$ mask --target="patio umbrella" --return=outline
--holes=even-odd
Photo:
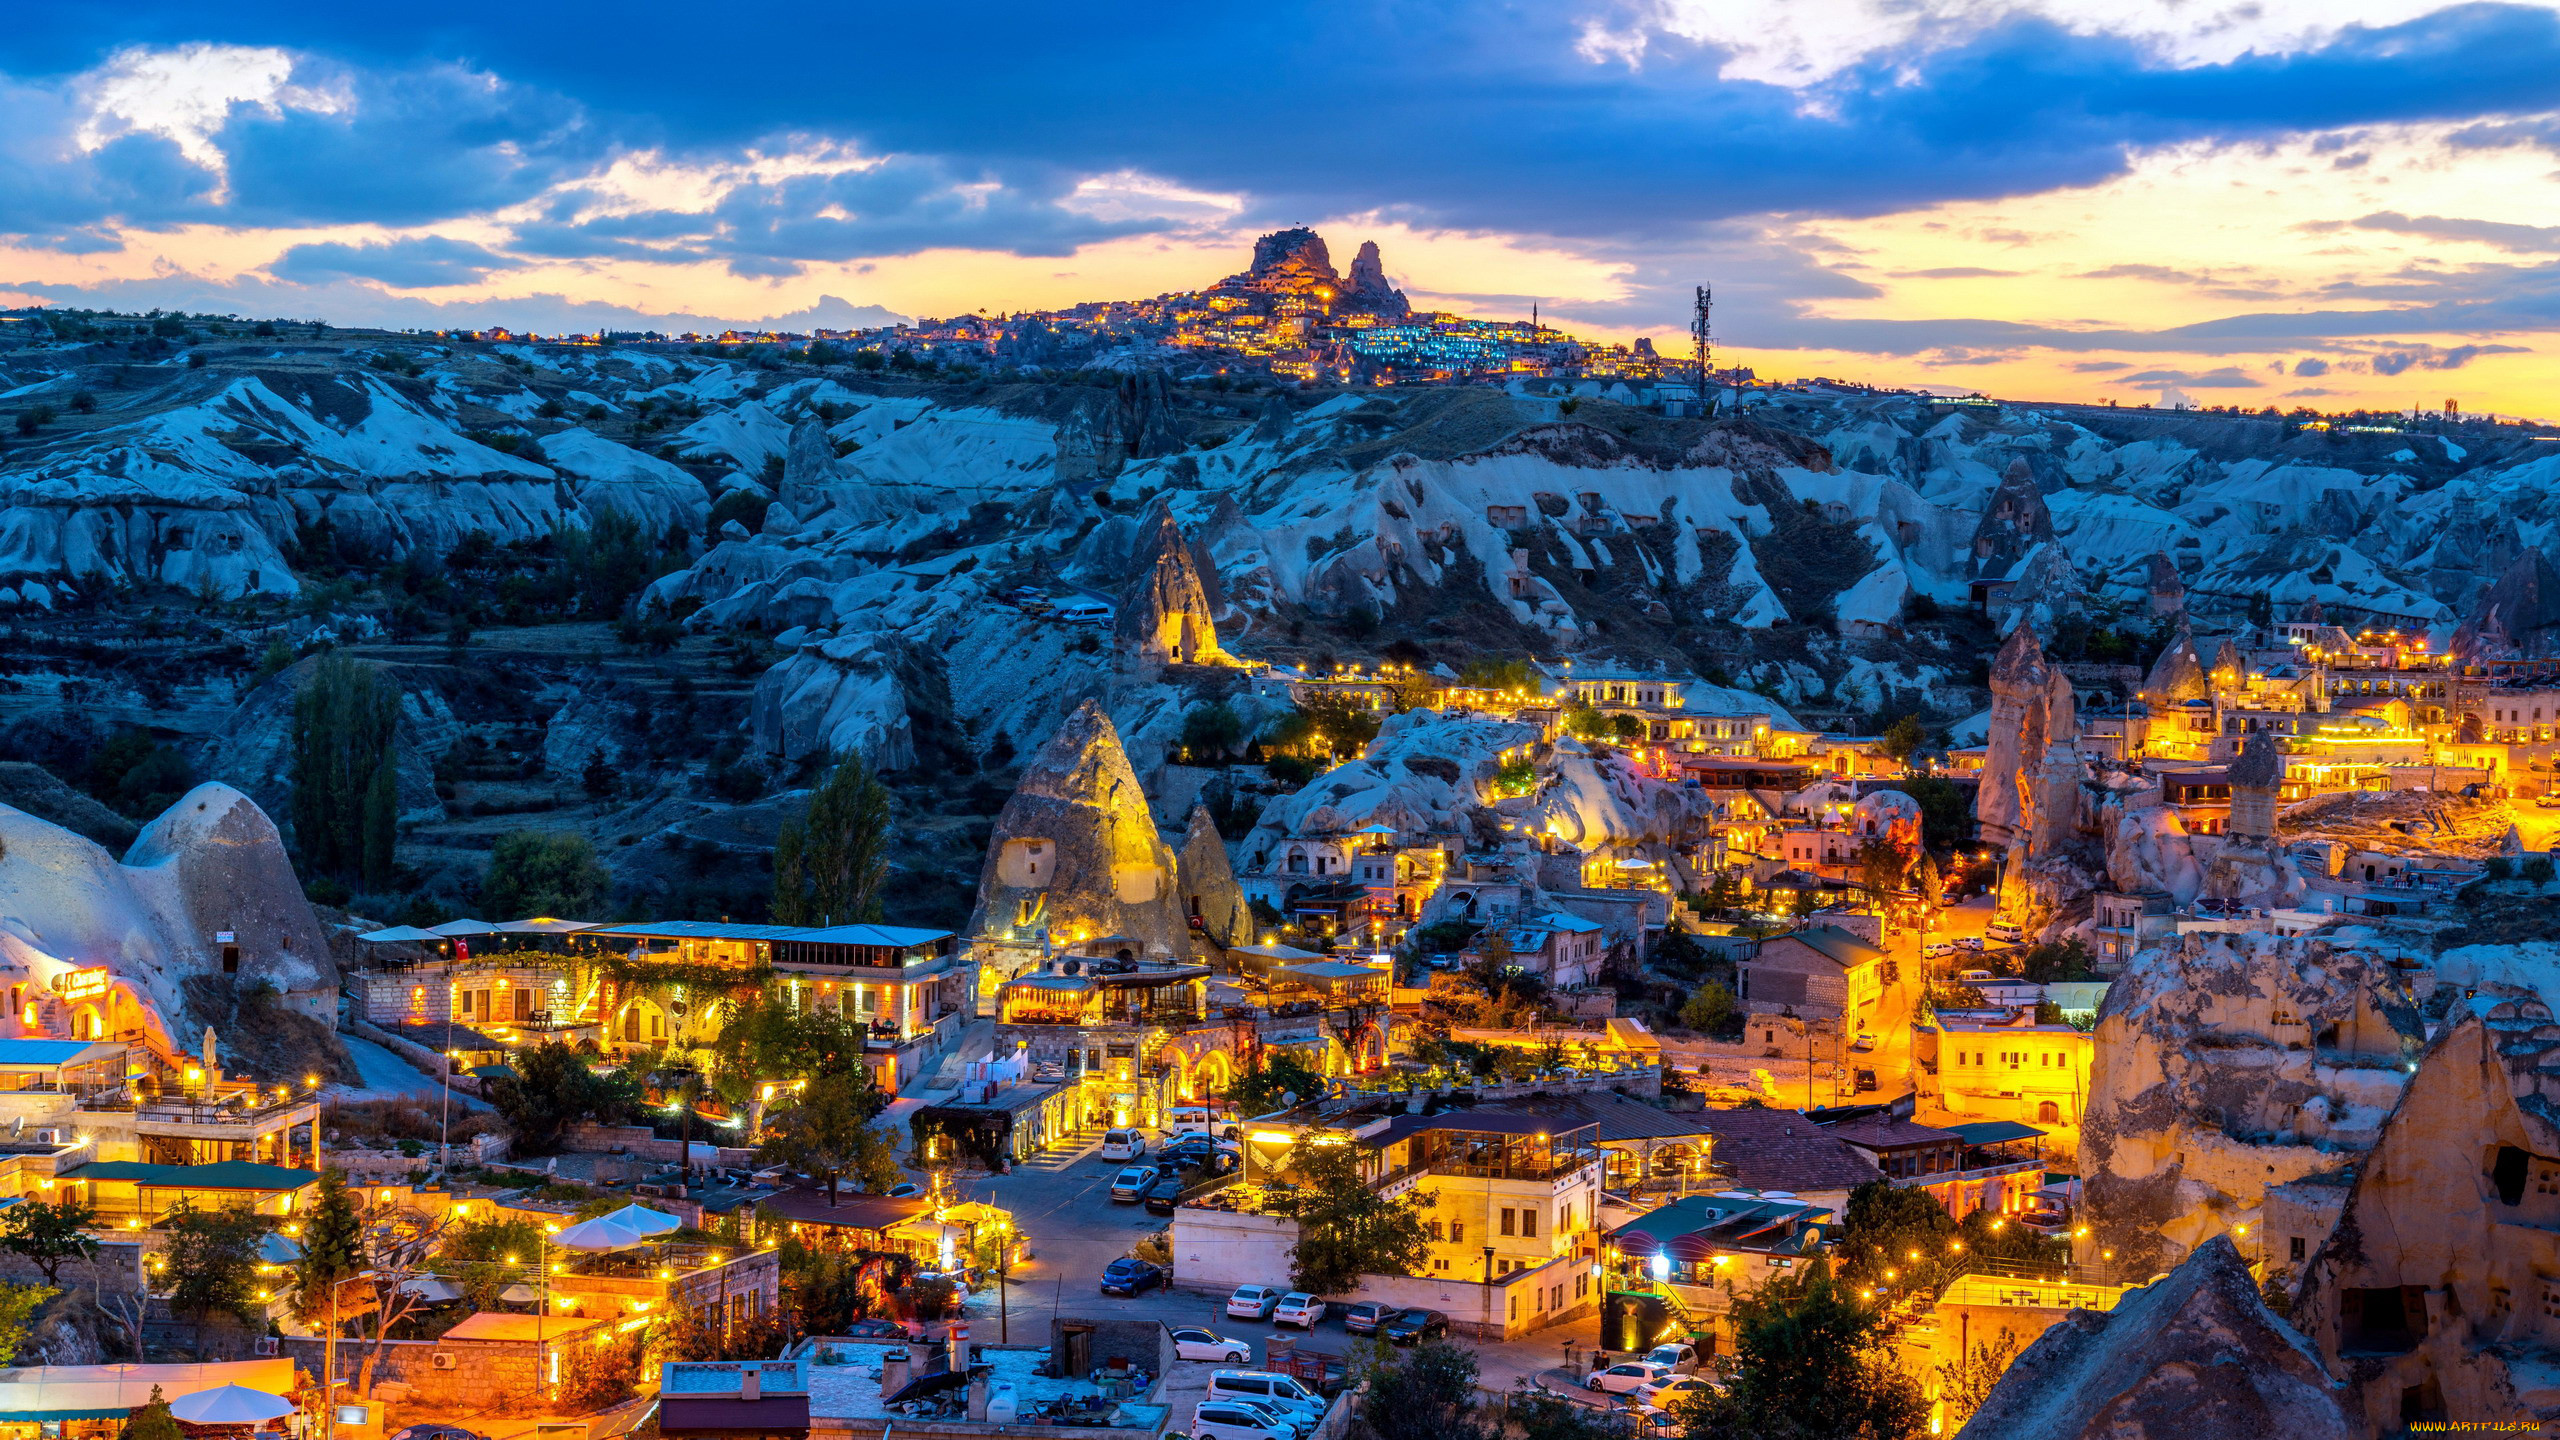
[[[683,1228],[683,1222],[672,1216],[631,1203],[600,1218],[606,1221],[622,1226],[644,1237],[652,1238],[669,1234]]]
[[[570,1226],[550,1237],[551,1243],[565,1249],[595,1253],[600,1253],[633,1248],[646,1243],[648,1237],[608,1216],[593,1219]]]
[[[269,1232],[258,1243],[258,1254],[261,1261],[280,1266],[294,1264],[302,1258],[303,1250],[297,1240],[277,1232]]]
[[[510,1285],[500,1292],[498,1298],[505,1303],[535,1303],[543,1298],[542,1292],[531,1286],[519,1282]]]
[[[186,1395],[169,1404],[170,1414],[176,1419],[196,1424],[253,1425],[294,1413],[295,1407],[290,1401],[270,1393],[235,1384],[226,1385]]]
[[[374,943],[384,943],[433,941],[445,938],[434,931],[406,925],[399,925],[359,935],[358,940]]]
[[[446,938],[504,933],[497,925],[479,920],[466,918],[446,922],[430,928],[435,935]]]

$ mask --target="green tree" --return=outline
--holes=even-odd
[[[120,1440],[184,1440],[184,1433],[172,1416],[159,1385],[154,1383],[147,1404],[135,1414],[122,1433]]]
[[[1274,1113],[1291,1103],[1283,1097],[1293,1093],[1301,1103],[1327,1094],[1325,1078],[1297,1055],[1268,1053],[1257,1068],[1231,1081],[1223,1097],[1239,1116],[1248,1117]]]
[[[249,1210],[228,1208],[200,1209],[182,1198],[161,1223],[165,1237],[163,1274],[171,1283],[165,1297],[172,1311],[200,1325],[218,1313],[232,1315],[244,1325],[262,1324],[265,1306],[256,1296],[257,1247],[270,1230],[269,1220]]]
[[[2555,877],[2555,864],[2548,854],[2532,856],[2524,860],[2518,869],[2518,878],[2540,887],[2549,884]]]
[[[1939,1365],[1940,1393],[1945,1406],[1945,1433],[1955,1434],[1985,1402],[2020,1350],[2013,1333],[2001,1330],[1989,1341],[1976,1342],[1955,1361]]]
[[[1922,1190],[1897,1188],[1878,1180],[1854,1189],[1834,1248],[1841,1282],[1852,1287],[1892,1287],[1907,1294],[1914,1286],[1934,1292],[1957,1269],[1960,1253],[1950,1248],[1958,1236],[1958,1224],[1938,1200]]]
[[[1421,1213],[1433,1202],[1431,1194],[1418,1188],[1392,1200],[1371,1189],[1360,1172],[1359,1148],[1333,1137],[1302,1136],[1290,1149],[1284,1165],[1301,1186],[1294,1209],[1300,1233],[1291,1251],[1292,1285],[1314,1294],[1340,1294],[1356,1288],[1362,1274],[1405,1275],[1417,1273],[1428,1257],[1429,1239]]]
[[[625,1070],[601,1076],[576,1049],[555,1041],[517,1052],[514,1078],[498,1077],[488,1084],[488,1100],[513,1131],[513,1148],[522,1155],[556,1154],[571,1126],[587,1121],[615,1123],[639,1101],[639,1088]]]
[[[1917,1383],[1901,1371],[1892,1352],[1896,1330],[1881,1308],[1862,1303],[1817,1260],[1800,1277],[1774,1276],[1751,1295],[1735,1297],[1729,1314],[1736,1340],[1736,1355],[1726,1373],[1727,1388],[1693,1404],[1687,1413],[1690,1440],[1909,1440],[1922,1432],[1929,1407]]]
[[[885,1108],[886,1097],[868,1077],[839,1072],[812,1080],[793,1105],[768,1118],[760,1158],[794,1167],[826,1181],[830,1206],[836,1202],[841,1181],[848,1173],[873,1194],[895,1186],[901,1173],[896,1165],[894,1132],[880,1133],[869,1123]]]
[[[868,1075],[862,1056],[869,1028],[862,1020],[837,1011],[794,1006],[780,995],[764,991],[741,999],[723,1019],[721,1030],[710,1046],[725,1097],[743,1104],[761,1085],[840,1074]]]
[[[891,842],[891,796],[858,755],[838,763],[811,797],[805,816],[785,823],[776,842],[773,916],[785,925],[875,923],[882,915],[882,890]]]
[[[1738,1019],[1738,1004],[1732,991],[1720,983],[1706,982],[1693,991],[1681,1009],[1682,1023],[1693,1030],[1712,1035],[1723,1034]]]
[[[1366,1401],[1352,1419],[1350,1428],[1355,1440],[1481,1440],[1489,1433],[1477,1416],[1478,1362],[1474,1353],[1443,1340],[1427,1340],[1400,1354],[1383,1342],[1374,1342],[1359,1363],[1360,1378],[1367,1384]]]
[[[1853,856],[1859,867],[1862,887],[1871,899],[1878,899],[1901,888],[1908,868],[1908,857],[1887,839],[1873,838],[1862,843]]]
[[[1244,722],[1231,707],[1222,702],[1197,704],[1186,714],[1180,738],[1181,746],[1196,760],[1222,758],[1241,750],[1246,734]]]
[[[510,1255],[518,1256],[538,1251],[543,1239],[531,1223],[523,1221],[491,1220],[463,1223],[449,1231],[438,1253],[444,1260],[460,1262],[499,1261]]]
[[[1926,731],[1916,714],[1905,714],[1891,723],[1886,729],[1882,738],[1882,748],[1889,757],[1907,766],[1913,756],[1926,742]]]
[[[94,1259],[100,1246],[88,1232],[98,1221],[92,1207],[67,1197],[52,1204],[30,1196],[0,1214],[0,1249],[29,1261],[42,1272],[47,1286],[60,1287],[59,1268],[68,1261]]]
[[[344,1288],[364,1271],[366,1261],[363,1231],[342,1170],[333,1167],[323,1171],[315,1200],[304,1222],[301,1238],[302,1253],[294,1266],[296,1312],[305,1323],[324,1325],[324,1375],[337,1376],[335,1358]]]
[[[308,867],[341,881],[376,888],[388,882],[396,841],[396,764],[397,688],[374,667],[335,652],[321,659],[297,689],[292,716],[289,809],[297,848]]]
[[[25,1340],[31,1320],[37,1310],[61,1291],[54,1286],[0,1282],[0,1367],[14,1363],[18,1350]]]
[[[577,833],[520,830],[501,837],[493,848],[482,875],[479,900],[484,913],[514,918],[538,916],[585,918],[598,913],[614,877],[598,858],[590,839]]]

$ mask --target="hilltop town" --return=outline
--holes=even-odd
[[[2560,1138],[2548,1120],[2560,952],[2560,577],[2547,557],[2548,437],[2486,420],[2125,412],[1773,383],[1525,326],[1414,313],[1371,244],[1339,271],[1319,235],[1282,230],[1205,289],[1037,315],[788,339],[406,335],[207,316],[24,315],[0,333],[0,648],[0,1069],[19,1078],[0,1170],[0,1270],[47,1368],[139,1364],[194,1399],[197,1361],[320,1398],[349,1430],[542,1423],[696,1436],[1051,1426],[1299,1440],[1459,1336],[1508,1411],[1595,1433],[1753,1434],[1777,1327],[1817,1312],[1851,1338],[1802,1364],[1911,1434],[2352,1436],[2440,1418],[2542,1424]],[[152,1402],[117,1389],[57,1423],[117,1422]]]

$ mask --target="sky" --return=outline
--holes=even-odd
[[[835,326],[1191,290],[1243,267],[1255,234],[1301,222],[1324,232],[1340,264],[1369,239],[1416,304],[1494,318],[1540,314],[1592,337],[1684,342],[1692,286],[1713,284],[1720,358],[1777,378],[1815,375],[2027,399],[2560,414],[2560,30],[2560,4],[2425,0],[1376,0],[1372,3],[877,5],[869,0],[382,7],[287,0],[49,0],[0,30],[0,303],[160,307],[400,326]]]

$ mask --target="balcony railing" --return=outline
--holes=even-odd
[[[255,1123],[319,1102],[313,1095],[255,1100],[244,1098],[201,1101],[163,1097],[142,1099],[123,1089],[89,1093],[78,1100],[77,1109],[83,1112],[132,1114],[139,1122],[219,1126]]]

